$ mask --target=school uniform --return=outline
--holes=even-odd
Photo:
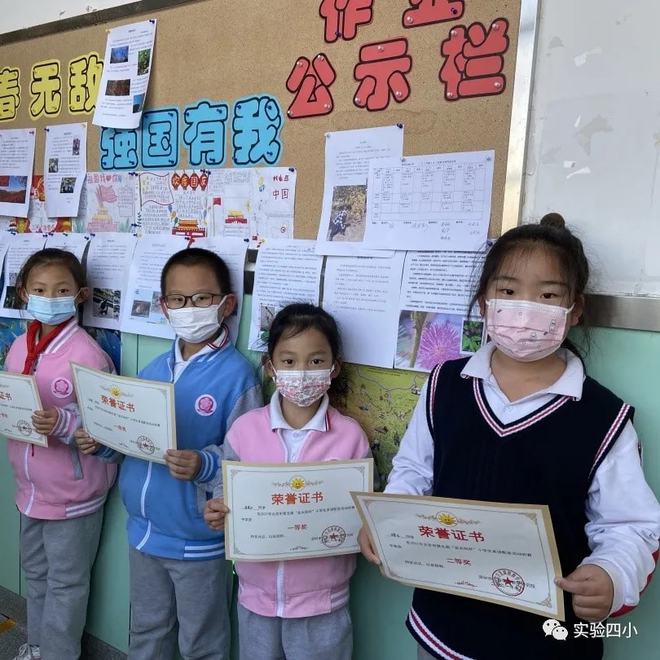
[[[353,647],[352,627],[348,605],[350,579],[356,567],[356,555],[273,562],[236,562],[235,566],[239,579],[238,608],[240,657],[256,660],[351,660]],[[224,459],[256,463],[286,463],[357,459],[370,456],[368,440],[358,423],[330,406],[327,393],[315,414],[301,429],[292,429],[282,414],[279,395],[276,391],[268,406],[250,412],[238,419],[228,432],[224,450]]]
[[[178,341],[174,342],[171,351],[158,357],[138,375],[143,379],[174,383],[177,448],[199,451],[201,466],[193,482],[171,477],[168,466],[125,456],[120,473],[119,487],[128,515],[131,613],[129,659],[134,660],[175,657],[177,646],[185,660],[223,660],[229,657],[231,570],[224,557],[224,533],[208,527],[203,518],[204,507],[221,470],[217,448],[223,443],[227,428],[239,415],[262,404],[260,386],[253,367],[230,343],[227,328],[223,326],[220,337],[186,361],[181,354]],[[105,457],[110,455],[109,450],[100,450]]]
[[[108,372],[115,371],[110,358],[77,322],[75,317],[44,337],[40,337],[42,325],[37,321],[31,322],[27,332],[16,339],[9,350],[5,364],[6,372],[34,374],[43,408],[57,410],[57,420],[45,447],[32,445],[9,438],[7,442],[8,454],[16,482],[16,504],[21,516],[21,565],[27,580],[28,644],[40,647],[43,658],[79,658],[80,642],[85,623],[91,571],[97,552],[103,517],[103,507],[116,476],[116,466],[79,453],[73,436],[80,420],[70,363],[74,362]]]
[[[623,614],[636,605],[655,568],[660,532],[660,506],[644,479],[630,406],[585,374],[581,361],[569,351],[561,350],[558,355],[566,362],[566,370],[552,386],[511,403],[498,385],[489,365],[495,346],[489,343],[469,360],[450,361],[432,372],[395,459],[386,492],[417,494],[492,501],[549,504],[564,576],[582,564],[598,564],[613,579],[614,595],[611,616]],[[602,658],[602,639],[574,637],[574,626],[578,621],[572,609],[570,594],[564,594],[569,638],[562,642],[542,633],[543,617],[467,598],[417,588],[407,620],[409,630],[425,652],[436,658],[533,658],[552,660],[556,657],[582,659]]]

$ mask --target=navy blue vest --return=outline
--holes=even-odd
[[[532,414],[509,424],[501,424],[487,404],[481,379],[460,377],[467,360],[450,361],[432,372],[428,386],[427,416],[434,443],[433,496],[517,503],[548,504],[551,513],[563,575],[569,575],[590,552],[584,528],[586,523],[585,504],[593,475],[634,411],[608,390],[589,377],[585,378],[581,400],[559,395]],[[572,609],[570,595],[565,595],[566,627],[570,635],[564,642],[545,636],[542,629],[543,617],[490,603],[416,588],[407,624],[417,641],[437,658],[467,657],[482,660],[500,659],[541,660],[571,659],[590,660],[602,657],[602,640],[574,636],[574,623],[579,622]]]

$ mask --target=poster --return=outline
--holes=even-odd
[[[351,363],[391,368],[396,347],[398,318],[398,306],[404,257],[404,252],[398,252],[387,258],[361,257],[327,257],[325,266],[322,307],[335,318],[341,332],[344,360]]]
[[[108,232],[134,232],[136,219],[137,176],[124,172],[88,172],[85,185],[87,202],[86,211],[80,226],[75,227],[75,231],[85,231],[93,234]]]
[[[364,245],[372,248],[394,250],[479,250],[485,243],[490,222],[494,150],[370,160]]]
[[[486,253],[464,252],[410,252],[406,254],[399,306],[399,322],[397,346],[394,364],[396,368],[429,371],[437,364],[476,352],[481,346],[484,330],[484,324],[477,309],[468,318],[468,308]]]
[[[108,33],[103,72],[100,84],[93,121],[93,125],[122,129],[130,129],[139,127],[146,97],[153,61],[156,19],[149,20],[113,28]]]
[[[142,235],[155,234],[169,234],[193,238],[200,238],[208,235],[207,175],[200,175],[192,171],[170,171],[137,172],[139,200],[137,210],[138,233]]]
[[[52,125],[45,128],[46,141],[45,146],[44,169],[46,214],[48,218],[59,217],[74,217],[78,215],[79,204],[86,173],[86,161],[87,149],[86,145],[87,131],[87,123],[75,123],[71,124]]]
[[[160,277],[164,265],[173,254],[187,248],[188,240],[184,237],[168,235],[147,235],[138,240],[129,272],[126,297],[120,313],[120,328],[122,332],[172,339],[174,334],[162,310],[160,300],[161,296]]]
[[[266,350],[270,325],[277,312],[290,303],[305,302],[318,305],[321,273],[323,258],[315,253],[315,242],[310,240],[282,240],[267,242],[259,251],[257,260],[252,300],[252,309],[249,339],[249,349],[260,351]]]
[[[16,280],[22,266],[30,256],[44,247],[45,239],[42,234],[18,234],[9,236],[9,242],[0,241],[0,250],[6,250],[4,270],[4,283],[0,301],[0,317],[4,317],[20,319],[27,319],[26,304],[20,299],[16,286]]]
[[[120,326],[120,316],[122,303],[125,299],[128,276],[137,240],[132,233],[97,233],[91,238],[87,259],[87,279],[90,295],[84,306],[83,321],[85,326],[118,330]]]
[[[364,245],[367,205],[367,188],[370,159],[392,157],[401,158],[403,154],[403,126],[395,125],[375,128],[331,132],[326,134],[325,149],[325,177],[322,210],[317,241],[317,253],[329,255],[348,255],[379,256],[378,251],[368,250]]]
[[[27,217],[29,205],[29,192],[33,169],[35,145],[35,129],[18,129],[0,130],[0,215]]]

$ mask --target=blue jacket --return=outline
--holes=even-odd
[[[214,483],[220,478],[220,453],[217,448],[223,444],[226,431],[237,417],[262,404],[261,390],[254,368],[230,342],[224,347],[193,358],[175,383],[175,402],[177,445],[179,449],[199,450],[203,462],[194,481],[182,481],[170,476],[168,466],[126,456],[120,470],[119,489],[129,516],[127,527],[129,544],[144,553],[160,557],[188,560],[205,560],[224,556],[224,535],[208,528],[203,518],[204,506]],[[174,346],[171,351],[156,358],[139,374],[139,378],[164,382],[174,382]],[[108,459],[113,450],[103,449],[97,454]]]

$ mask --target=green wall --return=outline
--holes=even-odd
[[[660,375],[657,367],[660,363],[660,334],[628,331],[598,329],[593,332],[593,344],[588,362],[590,373],[636,407],[635,423],[644,444],[645,469],[648,480],[656,493],[660,493]],[[360,560],[352,586],[352,610],[354,623],[356,660],[400,660],[415,657],[415,647],[403,623],[410,600],[411,590],[381,577],[377,569]],[[107,505],[104,530],[94,574],[88,628],[92,634],[123,650],[128,646],[128,574],[124,511],[115,489]],[[606,660],[646,660],[657,657],[660,646],[660,628],[657,624],[657,613],[660,609],[660,584],[651,582],[639,607],[619,621],[631,621],[639,633],[630,639],[611,639],[606,642]],[[0,585],[18,593],[22,592],[18,552],[18,517],[13,502],[13,483],[5,451],[0,452]],[[123,373],[133,374],[155,356],[167,348],[167,343],[154,339],[123,335]],[[243,318],[241,338],[245,338],[249,312]],[[250,300],[246,298],[245,310],[249,310]]]

